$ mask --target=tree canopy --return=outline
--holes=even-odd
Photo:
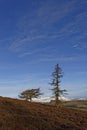
[[[21,98],[27,100],[32,101],[32,98],[37,98],[41,95],[43,94],[40,92],[40,88],[36,88],[38,89],[30,89],[26,90],[21,93],[20,92],[19,98]]]

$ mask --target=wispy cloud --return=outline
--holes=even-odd
[[[16,65],[4,63],[2,64],[1,62],[0,66],[0,70],[11,70],[16,68]]]
[[[43,54],[45,55],[41,56],[41,58],[35,59],[33,61],[33,59],[29,62],[26,63],[31,65],[32,64],[36,64],[49,62],[50,64],[50,62],[55,63],[64,63],[62,64],[67,63],[69,64],[71,61],[71,63],[74,62],[72,63],[81,62],[86,62],[87,58],[87,55],[71,55],[73,56],[69,55],[71,56],[66,56],[62,55],[58,56],[54,55],[55,56],[51,55],[47,55]]]
[[[85,42],[79,42],[78,40],[78,43],[73,45],[72,47],[76,49],[81,49],[79,50],[86,49],[87,49],[87,43]]]
[[[86,60],[87,59],[87,55],[82,55],[84,56],[79,55],[75,55],[73,56],[65,56],[55,57],[57,56],[53,57],[46,57],[40,60],[41,61],[46,61],[44,62],[49,61],[62,61],[64,62],[69,61],[67,62],[72,61],[74,62],[75,60],[75,62],[78,61]]]
[[[22,57],[31,55],[35,54],[33,55],[40,53],[44,53],[44,51],[48,51],[49,49],[53,49],[49,46],[41,48],[33,50],[32,49],[29,53],[29,50],[27,53],[27,51],[19,55],[19,57]]]
[[[29,82],[29,79],[16,80],[8,79],[9,80],[2,79],[1,81],[0,79],[0,84],[14,84],[12,83],[16,84],[20,83],[18,84],[22,83]]]
[[[19,30],[19,34],[17,38],[13,41],[10,47],[10,49],[14,50],[15,51],[19,51],[25,47],[25,46],[29,46],[30,44],[43,43],[44,41],[49,40],[56,37],[57,35],[55,37],[55,33],[56,34],[54,30],[53,31],[54,24],[58,22],[72,11],[73,7],[74,7],[75,1],[71,1],[65,4],[61,4],[61,2],[59,6],[58,2],[56,6],[55,1],[49,1],[46,3],[44,2],[40,7],[35,10],[35,12],[29,13],[27,15],[23,16],[23,20],[21,17],[21,23],[20,21],[18,22],[22,24],[18,24],[18,28],[20,28]],[[50,33],[51,31],[51,35]]]
[[[51,52],[53,51],[52,47],[50,50],[50,42],[54,41],[53,42],[54,46],[55,44],[55,40],[59,43],[55,46],[55,50],[59,48],[60,45],[65,46],[65,44],[69,44],[70,47],[71,45],[71,49],[87,49],[86,39],[87,35],[87,28],[86,24],[87,14],[85,10],[84,10],[81,12],[73,14],[74,11],[79,10],[79,8],[80,8],[82,4],[77,1],[73,0],[75,1],[71,1],[63,3],[58,4],[58,2],[55,6],[55,1],[52,1],[44,2],[34,11],[26,13],[22,18],[21,17],[18,23],[17,22],[19,32],[15,39],[12,42],[9,49],[17,53],[19,58],[22,58],[28,56],[34,56],[38,54],[39,54],[38,58],[35,59],[37,60],[30,59],[32,60],[28,63],[31,64],[33,64],[42,62],[47,61],[63,61],[77,61],[83,59],[81,58],[85,59],[85,56],[77,56],[71,56],[73,55],[67,56],[51,56]],[[44,53],[45,55],[45,52],[49,52],[47,56],[43,56],[42,54]],[[66,25],[63,21],[64,20],[66,21]],[[63,43],[66,41],[68,43]],[[80,6],[76,6],[79,4]],[[60,22],[62,21],[62,25]],[[82,2],[85,3],[85,2],[86,1]],[[47,48],[44,47],[47,46]],[[71,19],[68,18],[70,17]],[[61,54],[63,53],[62,51]]]

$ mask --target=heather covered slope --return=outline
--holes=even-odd
[[[87,111],[81,111],[68,108],[60,107],[57,108],[53,106],[41,104],[39,103],[31,103],[27,101],[23,101],[15,99],[6,98],[0,97],[0,130],[87,130]]]

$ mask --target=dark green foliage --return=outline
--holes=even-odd
[[[55,104],[58,105],[59,101],[59,99],[60,95],[65,94],[63,93],[67,91],[65,90],[61,90],[59,87],[61,80],[60,82],[60,78],[64,77],[63,76],[62,71],[58,64],[55,66],[55,69],[53,73],[52,74],[52,78],[53,76],[52,83],[51,81],[50,85],[54,86],[53,89],[51,89],[53,92],[53,94],[55,98]]]
[[[40,92],[40,88],[36,88],[38,89],[32,89],[23,91],[19,96],[19,98],[22,98],[27,100],[32,101],[32,98],[37,98],[41,95],[43,94]]]

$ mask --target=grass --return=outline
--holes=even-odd
[[[63,102],[63,105],[66,107],[73,108],[81,110],[83,110],[87,111],[87,100],[74,100],[70,101],[67,101]]]
[[[57,107],[49,105],[37,103],[29,103],[31,102],[21,100],[8,98],[0,97],[0,130],[87,130],[87,111],[82,111],[74,109],[62,107]]]

